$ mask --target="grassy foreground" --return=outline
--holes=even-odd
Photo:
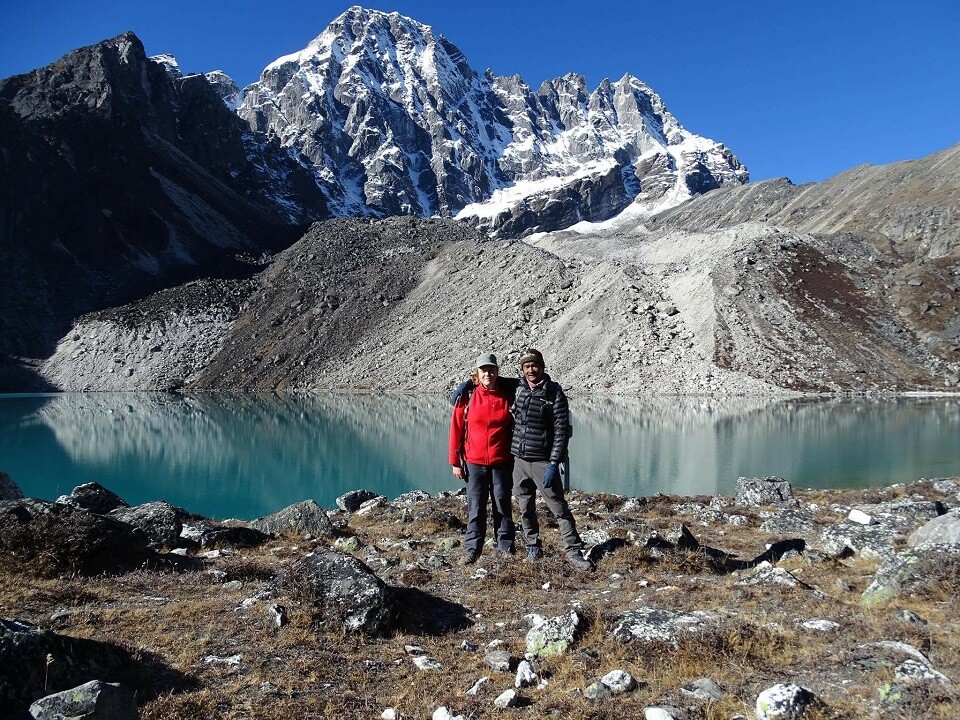
[[[793,682],[811,689],[822,702],[804,718],[909,717],[950,718],[960,714],[960,696],[952,685],[919,686],[893,715],[879,707],[878,691],[894,678],[892,667],[863,662],[869,643],[897,640],[921,650],[940,673],[960,682],[960,579],[885,606],[865,608],[858,601],[880,561],[856,556],[845,559],[795,555],[777,563],[809,587],[739,584],[750,571],[720,573],[702,551],[657,554],[630,541],[652,528],[666,537],[685,523],[700,542],[749,561],[777,538],[758,529],[771,508],[721,507],[709,497],[654,496],[638,502],[613,495],[571,493],[571,503],[582,532],[601,528],[628,543],[599,560],[593,573],[576,572],[564,561],[555,527],[541,512],[546,557],[539,564],[498,557],[486,549],[477,565],[460,567],[459,525],[465,510],[462,497],[437,497],[406,514],[387,505],[367,515],[335,515],[339,536],[360,540],[354,553],[399,593],[400,628],[388,638],[365,638],[328,623],[303,600],[294,580],[284,583],[273,599],[240,606],[304,553],[332,541],[282,537],[256,549],[206,561],[204,570],[183,572],[138,571],[115,577],[38,579],[0,569],[0,616],[25,620],[60,633],[119,644],[143,662],[137,699],[144,720],[215,718],[379,718],[386,708],[395,708],[399,717],[429,718],[440,705],[466,717],[643,718],[644,707],[667,704],[682,710],[682,717],[706,719],[752,717],[756,694],[777,682]],[[587,618],[585,629],[569,652],[534,664],[545,685],[520,690],[520,705],[503,711],[492,700],[513,685],[514,673],[493,670],[483,662],[489,644],[509,651],[515,662],[523,657],[530,612],[549,617],[567,613],[575,607]],[[611,636],[617,614],[648,605],[674,611],[719,610],[730,614],[724,622],[671,643],[624,643]],[[913,496],[957,502],[922,482],[874,490],[794,491],[803,508],[814,509],[817,525],[843,522],[849,507]],[[640,684],[636,691],[604,700],[587,700],[582,691],[614,668],[630,672]],[[703,676],[713,679],[724,692],[719,701],[696,700],[680,690]],[[434,622],[438,600],[463,612],[460,628]],[[442,665],[442,670],[419,670],[408,646],[416,646]],[[809,619],[828,619],[840,625],[835,632],[814,632],[799,626]],[[286,606],[291,623],[278,629],[267,610],[273,602]],[[484,675],[492,680],[474,697],[465,692]],[[904,623],[898,610],[911,610],[927,623]],[[742,526],[729,523],[731,513],[747,518]]]

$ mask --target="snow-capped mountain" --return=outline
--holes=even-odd
[[[403,16],[353,6],[336,19],[302,51],[279,58],[264,70],[259,81],[246,88],[238,113],[254,129],[275,138],[312,162],[331,209],[337,215],[438,215],[463,217],[502,234],[521,235],[535,230],[564,228],[580,220],[605,220],[636,201],[646,213],[663,209],[718,186],[747,183],[748,173],[725,146],[686,131],[651,88],[628,74],[589,93],[583,77],[573,73],[545,83],[535,92],[518,76],[504,77],[473,71],[461,50],[427,26]]]

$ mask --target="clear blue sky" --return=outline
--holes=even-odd
[[[401,13],[433,27],[459,47],[476,70],[492,69],[498,75],[520,74],[531,87],[573,70],[584,75],[591,90],[604,78],[617,79],[628,71],[653,87],[686,129],[726,144],[750,170],[753,181],[786,175],[796,182],[819,181],[861,163],[879,164],[920,157],[960,142],[960,0],[802,0],[690,0],[683,2],[632,0],[488,0],[457,2],[438,0],[370,0],[366,7]],[[264,67],[278,57],[301,49],[352,3],[327,0],[232,1],[49,0],[45,2],[0,0],[0,78],[46,65],[72,49],[134,30],[150,54],[168,53],[176,56],[184,73],[222,69],[242,86],[256,80]]]

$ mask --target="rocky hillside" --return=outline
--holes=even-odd
[[[740,393],[747,392],[956,390],[960,373],[960,263],[954,222],[960,202],[960,146],[925,159],[881,167],[860,167],[822,184],[797,187],[781,180],[715,191],[650,219],[630,219],[629,211],[615,220],[517,241],[490,240],[457,221],[401,219],[320,222],[251,280],[198,283],[152,297],[140,304],[84,317],[42,369],[45,379],[62,389],[267,388],[437,391],[463,376],[476,353],[493,348],[509,367],[521,347],[532,343],[545,351],[550,371],[569,388],[605,392]]]
[[[325,204],[310,172],[277,144],[256,136],[227,108],[217,88],[203,75],[182,77],[172,62],[148,59],[139,38],[130,33],[70,53],[50,66],[0,81],[0,286],[0,366],[4,356],[45,357],[78,314],[137,299],[147,293],[197,277],[250,274],[236,256],[274,252],[296,240],[310,221],[326,216]]]

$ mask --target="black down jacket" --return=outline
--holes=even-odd
[[[546,461],[559,463],[565,455],[569,438],[569,411],[567,399],[561,387],[546,375],[545,381],[532,391],[524,381],[519,384],[512,409],[515,421],[510,452],[515,456],[528,461]]]

